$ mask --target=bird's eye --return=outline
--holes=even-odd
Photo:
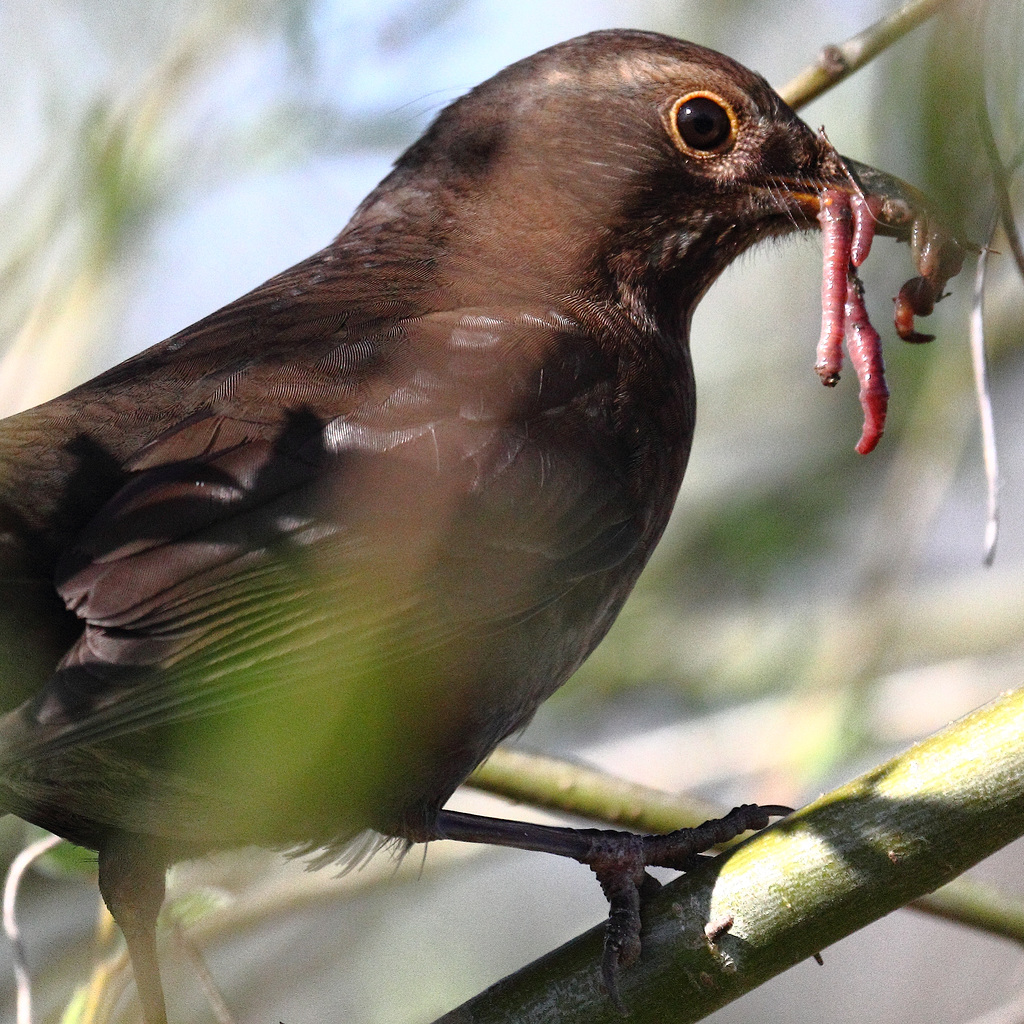
[[[708,155],[720,153],[729,148],[735,140],[737,124],[736,117],[730,105],[716,95],[706,92],[689,93],[675,102],[671,114],[671,124],[677,143],[683,150],[696,155]]]

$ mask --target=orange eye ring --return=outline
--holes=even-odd
[[[738,134],[739,122],[732,105],[719,95],[708,90],[697,90],[685,94],[674,102],[668,113],[668,129],[675,145],[686,154],[703,159],[718,155],[730,149],[734,144]]]

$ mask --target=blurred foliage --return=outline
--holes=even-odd
[[[889,299],[912,270],[905,251],[879,241],[865,274],[873,318],[886,340],[892,402],[888,432],[878,452],[864,460],[852,453],[860,416],[852,379],[825,393],[811,371],[819,314],[817,241],[769,248],[731,269],[700,307],[693,336],[700,400],[697,443],[676,515],[650,568],[604,646],[540,714],[535,735],[569,747],[645,722],[645,702],[667,718],[704,710],[725,716],[740,702],[760,698],[747,725],[733,719],[702,759],[741,763],[763,739],[759,771],[773,782],[773,799],[797,799],[843,759],[913,735],[921,720],[880,702],[897,678],[913,682],[906,705],[931,704],[950,665],[966,658],[985,689],[951,686],[971,702],[1020,679],[1024,635],[1021,414],[1023,290],[1008,257],[992,260],[986,307],[1004,459],[1004,544],[994,571],[979,569],[983,503],[966,338],[971,263],[932,319],[938,341],[922,349],[894,344]],[[134,290],[168,268],[151,263],[159,241],[185,214],[246,178],[358,152],[396,152],[419,132],[433,107],[505,61],[574,32],[617,23],[668,31],[730,51],[770,72],[812,61],[820,46],[864,25],[890,5],[802,2],[770,13],[753,0],[656,2],[529,8],[517,14],[477,0],[337,4],[322,0],[125,3],[10,0],[0,11],[0,123],[15,150],[0,176],[0,404],[6,412],[43,400],[109,364]],[[1024,144],[1024,10],[1018,0],[991,0],[980,35],[977,4],[963,0],[806,112],[852,155],[902,175],[925,189],[968,238],[981,242],[993,205],[977,134],[975,104],[983,88],[1005,162]],[[455,998],[475,980],[460,975],[390,1014],[377,995],[378,1020],[423,1019],[435,999]],[[270,918],[338,886],[324,873],[263,908]],[[182,870],[176,894],[207,909],[206,889]],[[377,904],[357,920],[359,936],[376,928]],[[24,828],[8,821],[1,839],[12,848]],[[677,750],[679,780],[698,756]],[[268,886],[269,870],[249,873],[250,887]],[[962,714],[954,699],[935,714]],[[1012,182],[1021,209],[1020,173]],[[259,968],[247,980],[259,992]],[[646,769],[634,755],[625,768]]]

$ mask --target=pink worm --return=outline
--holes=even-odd
[[[850,195],[850,202],[853,219],[853,234],[850,257],[850,264],[857,269],[863,264],[869,255],[875,232],[875,225],[882,209],[882,201],[876,196],[866,196],[859,192]]]
[[[847,291],[847,271],[850,261],[852,212],[848,195],[840,190],[825,190],[821,196],[818,218],[821,225],[824,251],[822,290],[822,329],[817,348],[815,369],[825,385],[831,387],[838,383],[842,366],[842,348],[844,309]]]
[[[848,351],[860,385],[859,398],[864,414],[862,433],[855,450],[863,456],[875,448],[884,430],[889,393],[885,380],[880,336],[870,323],[864,301],[862,284],[852,272],[849,277],[845,309],[845,336]]]
[[[842,363],[842,343],[845,335],[847,349],[860,385],[860,400],[864,414],[862,433],[855,450],[865,455],[876,446],[883,432],[889,393],[885,382],[880,337],[870,323],[864,301],[862,288],[853,270],[867,258],[874,235],[875,222],[881,207],[877,199],[830,189],[821,194],[819,218],[823,234],[824,256],[822,291],[823,320],[815,367],[824,384],[834,386],[838,381]]]

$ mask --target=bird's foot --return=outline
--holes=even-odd
[[[593,869],[610,904],[602,961],[602,980],[613,1002],[624,1009],[617,987],[620,969],[634,963],[641,953],[641,900],[661,886],[647,871],[647,867],[662,867],[682,871],[691,870],[700,863],[701,855],[749,830],[765,829],[771,818],[788,815],[792,809],[784,806],[747,804],[735,808],[726,815],[692,828],[683,828],[663,835],[644,835],[604,829],[577,829],[511,821],[452,811],[441,811],[432,830],[407,837],[416,841],[444,838],[546,852],[572,858]]]
[[[649,867],[662,867],[682,871],[692,870],[699,865],[702,855],[714,847],[732,840],[746,831],[764,829],[772,818],[789,814],[792,809],[784,806],[747,804],[735,808],[722,818],[713,819],[693,828],[683,828],[664,835],[642,835],[600,830],[580,830],[593,837],[593,853],[589,856],[576,858],[591,866],[609,903],[609,916],[606,926],[601,970],[603,983],[611,998],[621,1010],[625,1010],[618,991],[618,972],[636,961],[641,951],[641,925],[640,910],[643,899],[660,889],[660,883],[645,870]]]

